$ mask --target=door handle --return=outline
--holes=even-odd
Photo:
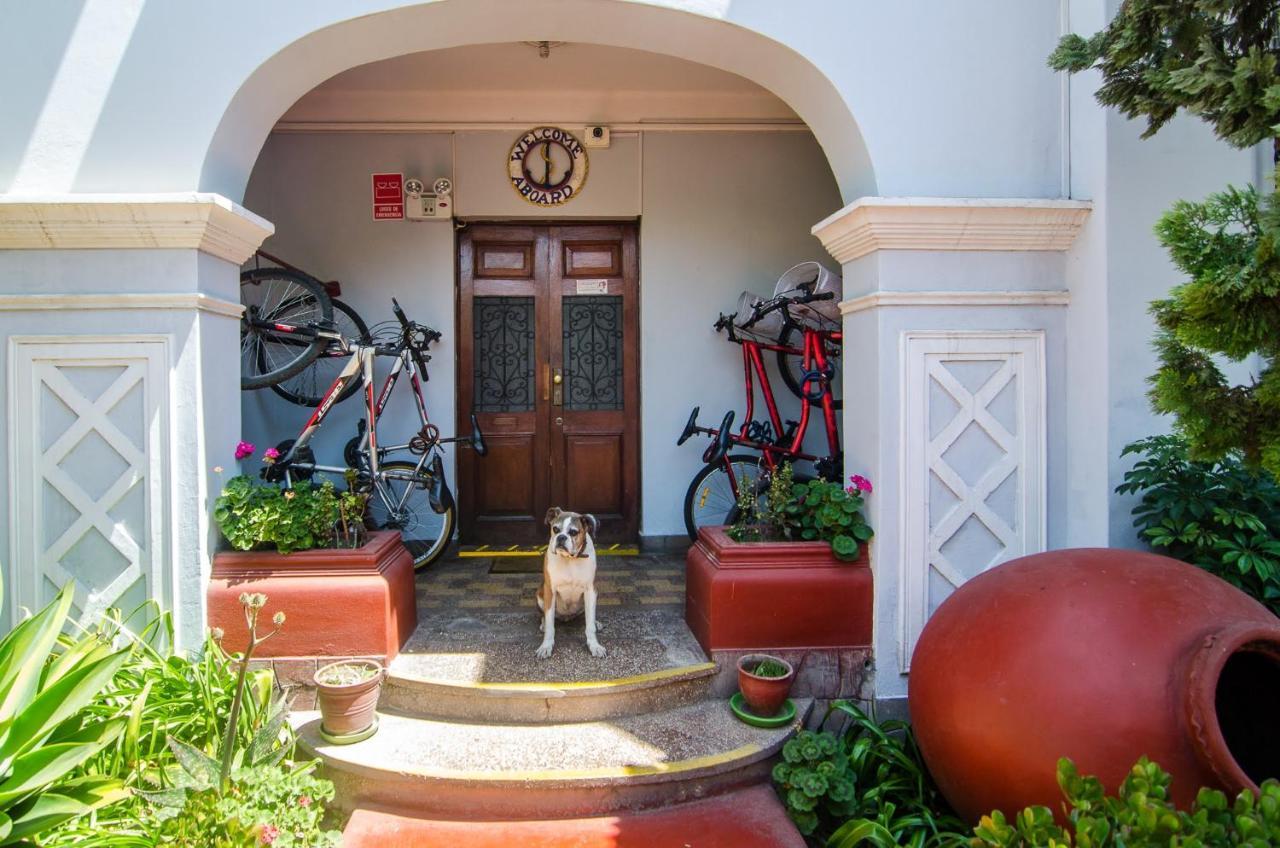
[[[553,370],[552,384],[553,382],[552,399],[552,405],[557,406],[561,406],[563,401],[563,378],[561,369],[557,368]]]

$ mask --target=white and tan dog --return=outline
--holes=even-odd
[[[554,648],[555,625],[556,619],[567,620],[585,612],[585,634],[588,649],[594,657],[603,657],[607,653],[597,640],[596,600],[597,594],[594,582],[596,571],[596,558],[592,535],[598,530],[595,516],[566,511],[554,506],[547,513],[546,522],[552,530],[544,559],[543,582],[536,599],[542,618],[543,639],[536,652],[537,658],[549,658]]]

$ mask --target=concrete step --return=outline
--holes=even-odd
[[[327,777],[333,780],[344,808],[376,806],[413,814],[471,819],[540,819],[585,816],[676,804],[766,780],[773,756],[802,723],[813,704],[808,700],[797,701],[798,715],[794,725],[774,730],[751,728],[734,718],[726,701],[709,700],[652,713],[598,721],[528,725],[516,724],[478,724],[425,719],[389,712],[382,713],[380,729],[371,739],[349,746],[333,746],[320,739],[318,713],[293,714],[302,750],[323,759]]]
[[[690,704],[707,698],[716,672],[716,664],[707,662],[607,680],[548,682],[488,682],[425,678],[393,663],[385,683],[380,703],[382,709],[419,717],[505,723],[581,722],[629,716],[661,709]]]
[[[659,809],[588,818],[504,821],[467,821],[421,818],[372,809],[358,809],[352,815],[342,836],[345,848],[443,848],[594,848],[804,848],[806,842],[795,829],[771,787],[760,785],[725,793],[715,797]]]
[[[611,609],[600,636],[608,652],[605,657],[592,657],[586,649],[581,620],[559,624],[554,654],[543,661],[533,656],[539,641],[538,616],[530,610],[477,613],[458,611],[426,616],[400,655],[390,664],[381,702],[383,709],[422,717],[510,723],[585,721],[621,717],[688,704],[708,697],[716,671],[690,633],[679,608]]]

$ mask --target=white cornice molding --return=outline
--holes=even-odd
[[[248,259],[274,230],[273,224],[219,194],[191,193],[115,194],[0,195],[0,249],[196,249],[238,265]]]
[[[841,315],[848,315],[877,308],[894,306],[917,307],[965,307],[988,306],[1014,307],[1019,306],[1065,306],[1070,304],[1070,293],[1065,290],[1033,291],[1022,290],[1018,291],[878,291],[843,301],[840,305]]]
[[[127,293],[93,294],[62,293],[54,294],[0,294],[0,312],[11,311],[47,311],[164,309],[171,310],[196,310],[239,319],[244,310],[243,305],[196,292],[188,293]]]
[[[955,251],[1065,251],[1071,246],[1093,204],[1076,200],[897,197],[862,197],[815,225],[811,231],[838,262],[849,262],[877,250]]]

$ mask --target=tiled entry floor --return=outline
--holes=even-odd
[[[418,610],[428,613],[438,609],[491,610],[510,611],[521,609],[533,610],[533,599],[541,581],[541,558],[527,557],[528,567],[538,570],[525,573],[489,573],[494,560],[481,557],[443,559],[417,576]],[[666,554],[598,558],[597,587],[600,607],[673,605],[684,607],[684,556]]]
[[[417,576],[419,623],[416,632],[403,649],[395,668],[417,678],[479,683],[614,680],[707,662],[684,622],[684,563],[680,556],[600,557],[597,574],[599,639],[608,652],[605,658],[594,658],[586,651],[582,618],[557,624],[555,653],[546,661],[533,656],[540,639],[534,596],[541,580],[540,559],[531,562],[537,573],[490,573],[491,560],[472,557],[443,561]]]

